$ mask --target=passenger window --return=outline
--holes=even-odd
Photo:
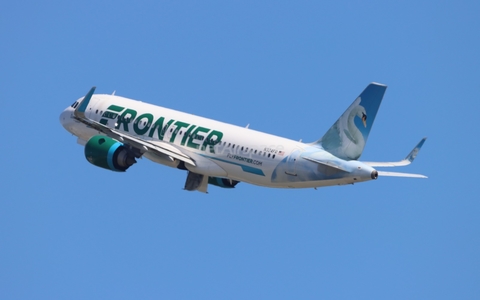
[[[274,159],[275,159],[275,154],[271,157]]]
[[[268,157],[269,159],[271,155],[271,154],[269,152]]]

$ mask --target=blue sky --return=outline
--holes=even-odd
[[[479,187],[476,176],[478,145],[476,138],[480,88],[480,25],[478,1],[404,1],[390,4],[382,1],[291,2],[269,1],[102,1],[7,1],[0,11],[0,83],[3,143],[0,158],[0,293],[4,299],[268,299],[480,299],[480,268]],[[208,195],[183,191],[186,173],[143,160],[122,175],[90,166],[75,138],[61,127],[58,118],[61,111],[96,85],[98,93],[112,93],[238,125],[309,142],[319,139],[367,85],[372,80],[389,85],[361,160],[401,160],[424,135],[429,137],[414,164],[398,171],[427,174],[428,180],[389,178],[351,186],[298,190],[277,190],[240,183],[233,191],[212,187]]]

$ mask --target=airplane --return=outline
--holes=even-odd
[[[233,188],[240,182],[275,188],[313,188],[338,185],[352,184],[374,180],[381,176],[428,178],[424,175],[381,171],[375,167],[396,167],[409,165],[416,157],[427,138],[423,138],[403,160],[394,162],[371,162],[359,161],[387,86],[374,82],[369,84],[326,133],[316,141],[305,143],[253,130],[248,127],[241,127],[115,95],[94,94],[96,88],[92,87],[89,92],[63,111],[60,116],[60,121],[64,128],[78,138],[77,142],[84,146],[85,157],[92,164],[98,167],[117,172],[123,172],[136,163],[139,158],[144,157],[154,162],[174,168],[187,171],[187,177],[183,190],[207,193],[209,184],[224,188]]]

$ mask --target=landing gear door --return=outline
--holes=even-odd
[[[296,168],[296,164],[299,156],[301,152],[299,149],[294,149],[288,157],[287,162],[287,167],[285,172],[287,175],[296,176],[297,176]]]

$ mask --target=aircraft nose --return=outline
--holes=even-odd
[[[62,125],[64,124],[66,117],[66,110],[62,111],[59,117],[59,120]]]
[[[73,111],[71,108],[72,107],[68,107],[60,114],[59,119],[60,122],[62,126],[66,128],[67,123],[70,121],[71,117],[71,115]]]

